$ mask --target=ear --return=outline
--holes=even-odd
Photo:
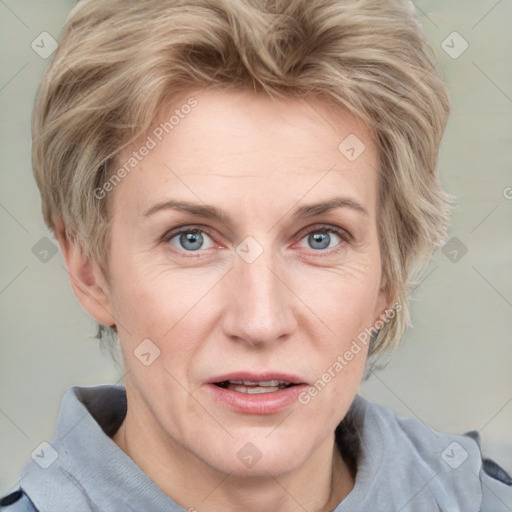
[[[375,311],[376,315],[375,321],[383,316],[386,317],[386,314],[396,306],[396,299],[394,295],[391,291],[388,286],[381,286],[377,299]]]
[[[55,231],[65,262],[73,291],[84,309],[97,321],[101,324],[108,326],[116,325],[111,310],[106,281],[97,263],[87,256],[75,239],[68,237],[64,225],[60,219],[55,221]]]

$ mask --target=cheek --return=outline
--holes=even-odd
[[[345,341],[373,323],[378,315],[378,302],[380,283],[380,258],[362,258],[357,262],[353,261],[336,267],[311,269],[304,271],[297,272],[293,282],[297,294],[325,324],[326,331],[341,341]]]
[[[198,265],[194,267],[180,267],[168,261],[151,258],[146,254],[130,254],[127,247],[116,252],[114,258],[117,262],[111,303],[118,327],[126,345],[132,349],[144,339],[152,339],[162,350],[170,345],[172,340],[179,341],[179,347],[173,347],[174,357],[181,358],[183,352],[192,353],[201,340],[207,338],[220,314],[238,300],[236,296],[228,296],[221,291],[225,289],[236,290],[230,283],[229,268],[225,265]],[[326,353],[332,355],[334,351],[339,351],[356,336],[375,321],[376,300],[380,282],[380,259],[377,248],[367,247],[360,253],[353,251],[341,262],[327,264],[323,262],[314,264],[293,262],[278,270],[291,290],[288,299],[295,309],[299,328],[309,332]]]
[[[225,272],[219,269],[211,269],[197,268],[193,269],[173,268],[166,264],[148,266],[135,260],[131,263],[125,261],[122,275],[131,277],[123,279],[118,277],[112,299],[114,315],[124,329],[130,345],[136,344],[146,338],[153,339],[162,349],[165,345],[164,340],[174,339],[178,332],[183,337],[183,330],[188,330],[188,338],[200,336],[209,310],[208,305],[213,295],[212,291]],[[191,321],[195,327],[191,330]],[[188,339],[188,346],[193,345]]]

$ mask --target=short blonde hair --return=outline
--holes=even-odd
[[[378,229],[382,258],[382,285],[399,306],[395,315],[384,324],[370,346],[370,356],[396,346],[409,322],[408,295],[435,249],[444,243],[451,202],[441,187],[437,173],[439,146],[449,112],[448,94],[411,2],[399,0],[198,0],[82,0],[70,13],[60,38],[59,45],[40,85],[33,114],[33,169],[42,198],[43,218],[54,232],[57,218],[63,221],[68,236],[73,237],[108,277],[109,197],[99,198],[96,192],[116,173],[120,152],[148,132],[160,112],[186,88],[197,86],[247,89],[277,98],[316,96],[337,103],[369,126],[380,156]]]

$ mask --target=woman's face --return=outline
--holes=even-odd
[[[232,474],[279,475],[298,467],[333,440],[333,433],[355,397],[365,365],[367,346],[361,345],[348,361],[344,356],[358,335],[374,324],[388,304],[381,290],[381,263],[377,230],[377,153],[367,130],[347,114],[319,102],[299,100],[275,101],[249,93],[212,90],[187,94],[161,117],[147,141],[133,147],[119,161],[119,168],[133,157],[138,161],[112,191],[112,225],[109,257],[110,281],[107,302],[119,332],[125,363],[129,412],[164,450],[176,448],[213,468]],[[318,393],[308,394],[308,389],[326,372],[331,374]],[[159,125],[170,119],[177,108],[171,129]],[[335,363],[344,360],[341,371]]]

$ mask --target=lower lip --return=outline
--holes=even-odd
[[[298,395],[307,388],[306,384],[295,385],[281,390],[267,393],[249,394],[222,388],[214,384],[207,384],[206,387],[217,401],[237,412],[246,414],[263,415],[274,414],[283,410],[298,401]]]

